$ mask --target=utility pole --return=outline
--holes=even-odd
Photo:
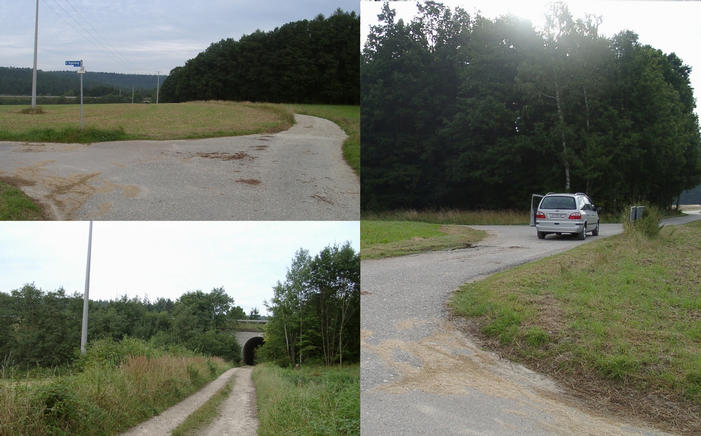
[[[84,126],[84,117],[83,94],[83,78],[85,71],[84,65],[83,64],[83,60],[81,60],[80,63],[80,69],[78,73],[80,74],[80,129],[82,130]]]
[[[36,108],[36,95],[37,73],[37,56],[38,34],[38,18],[39,4],[39,0],[36,0],[35,28],[34,52],[33,71],[32,92],[32,96],[31,105],[33,109]]]
[[[159,100],[159,86],[160,72],[157,72],[157,87],[156,104],[158,104]]]
[[[81,341],[81,353],[86,354],[87,336],[88,313],[89,297],[90,266],[91,256],[92,225],[93,224],[90,220],[89,229],[89,234],[87,258],[86,277],[85,282],[84,301],[82,318]]]
[[[132,91],[131,104],[135,103],[134,102],[134,86],[132,86]]]

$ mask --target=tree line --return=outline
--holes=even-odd
[[[150,97],[155,94],[157,79],[156,75],[127,74],[96,72],[87,71],[84,76],[84,95],[90,97],[122,96],[130,101],[133,86],[135,95],[135,101],[140,101],[145,97]],[[80,95],[80,76],[74,71],[47,71],[37,70],[37,96],[75,96]],[[25,96],[31,95],[32,85],[32,68],[0,67],[0,95]]]
[[[156,346],[180,345],[192,350],[222,357],[232,361],[240,361],[240,347],[233,334],[236,327],[236,320],[246,318],[246,314],[222,288],[216,288],[208,292],[196,291],[185,293],[175,301],[161,298],[155,301],[122,298],[110,301],[89,301],[88,342],[105,337],[119,341],[126,337],[138,338],[151,341]],[[7,294],[0,292],[0,366],[30,367],[35,365],[48,367],[68,364],[76,358],[80,343],[83,297],[79,294],[68,295],[63,289],[46,292],[32,285],[28,284]]]
[[[508,15],[492,19],[429,1],[418,5],[418,15],[406,24],[386,3],[363,48],[361,64],[361,129],[363,133],[362,209],[369,210],[400,208],[528,208],[531,193],[586,191],[598,205],[612,212],[629,202],[646,201],[667,209],[681,192],[701,183],[701,140],[689,76],[691,69],[676,55],[639,43],[637,34],[625,30],[609,38],[598,34],[601,17],[574,18],[564,3],[554,3],[542,31],[536,31],[531,24]]]
[[[329,246],[313,257],[305,250],[299,250],[292,261],[284,281],[278,282],[274,288],[274,296],[266,305],[271,315],[265,330],[265,342],[259,352],[262,359],[274,361],[283,366],[300,366],[306,363],[341,364],[360,361],[360,257],[348,243],[341,246]]]
[[[258,31],[242,37],[237,41],[230,38],[212,44],[203,52],[186,62],[184,66],[173,69],[161,87],[161,97],[164,101],[177,102],[195,100],[221,100],[305,103],[359,104],[359,52],[358,47],[360,18],[353,12],[344,12],[340,9],[326,19],[322,14],[311,20],[304,20],[288,23],[269,32]]]

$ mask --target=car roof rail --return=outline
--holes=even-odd
[[[586,195],[586,194],[582,192],[579,192],[575,193],[575,195]]]

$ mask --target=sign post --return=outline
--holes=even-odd
[[[65,61],[65,65],[73,66],[81,68],[77,72],[80,76],[80,127],[82,131],[84,124],[84,119],[83,96],[83,76],[85,72],[84,64],[82,59],[78,61]]]

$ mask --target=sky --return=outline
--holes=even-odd
[[[611,36],[623,30],[631,30],[637,33],[642,44],[648,44],[667,53],[675,52],[692,70],[690,78],[699,105],[698,96],[701,91],[701,50],[699,46],[701,39],[701,1],[619,1],[571,0],[566,2],[575,18],[584,18],[586,13],[601,16],[603,20],[599,28],[599,34],[607,36]],[[509,13],[530,20],[536,29],[542,29],[545,19],[545,12],[550,1],[546,0],[513,1],[499,0],[481,0],[461,1],[447,0],[441,2],[452,7],[459,5],[469,13],[480,11],[481,15],[492,18]],[[377,24],[377,17],[382,3],[362,0],[361,5],[361,41],[363,45],[372,24]],[[397,17],[409,22],[416,11],[414,1],[401,2],[391,2],[393,8],[397,10]],[[696,113],[701,113],[697,106]]]
[[[319,14],[329,16],[337,9],[359,12],[359,0],[208,0],[204,1],[180,0],[39,0],[38,68],[44,70],[66,70],[65,61],[83,59],[87,71],[149,74],[166,73],[203,51],[212,43],[227,38],[238,39],[257,30],[268,31],[292,21],[315,18]],[[36,4],[35,0],[0,0],[0,66],[31,67],[33,63],[34,30]]]
[[[89,296],[91,300],[113,300],[122,296],[155,299],[162,297],[175,300],[185,292],[199,290],[206,292],[222,286],[248,314],[254,306],[265,315],[264,301],[272,298],[272,288],[278,281],[282,282],[297,250],[304,247],[313,256],[327,246],[349,241],[355,250],[359,250],[359,222],[298,222],[250,221],[234,222],[217,221],[207,222],[112,222],[98,221],[93,223],[93,231]],[[70,294],[84,294],[89,222],[0,222],[0,292],[8,293],[30,282],[44,291],[55,291],[62,287]]]

